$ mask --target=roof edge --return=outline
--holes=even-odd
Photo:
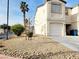
[[[62,2],[66,4],[68,3],[64,0],[59,0]]]
[[[67,6],[64,8],[73,9],[73,7],[67,7]]]

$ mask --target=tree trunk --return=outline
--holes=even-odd
[[[27,29],[26,20],[25,16],[26,16],[25,12],[23,12],[24,21],[24,25],[26,37],[27,41],[28,39],[28,35],[27,37],[28,30]]]

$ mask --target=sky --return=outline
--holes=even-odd
[[[32,23],[34,22],[34,19],[36,11],[37,6],[38,6],[44,3],[44,0],[10,0],[10,10],[9,21],[9,25],[19,24],[23,24],[23,15],[20,9],[20,5],[21,1],[28,2],[26,3],[30,6],[28,6],[30,10],[28,11],[30,12],[26,13],[26,17],[28,17],[28,20],[29,18]],[[7,12],[7,0],[0,0],[0,26],[2,24],[6,24],[7,22],[7,16],[6,18]],[[71,7],[76,5],[79,4],[79,0],[66,0],[67,2],[66,6]]]

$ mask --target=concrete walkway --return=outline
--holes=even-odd
[[[74,37],[76,36],[70,37],[62,37],[58,36],[60,37],[56,36],[57,37],[53,36],[53,39],[61,44],[62,44],[71,49],[75,51],[78,51],[79,53],[79,37]]]
[[[21,58],[16,58],[3,55],[0,54],[0,59],[19,59]]]

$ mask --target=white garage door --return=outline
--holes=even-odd
[[[63,35],[62,34],[63,24],[50,24],[50,29],[49,27],[50,31],[50,35],[57,36]]]

